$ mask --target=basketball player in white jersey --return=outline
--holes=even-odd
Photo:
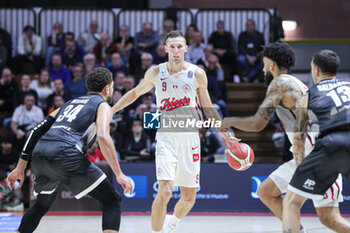
[[[170,233],[175,232],[179,222],[191,209],[195,202],[197,189],[199,185],[200,159],[200,142],[198,130],[181,129],[180,131],[169,132],[163,129],[157,131],[156,140],[156,165],[158,185],[158,192],[152,206],[152,233]],[[148,69],[142,82],[123,96],[112,108],[115,113],[133,102],[141,95],[149,91],[154,87],[157,101],[157,106],[161,112],[168,116],[172,114],[186,115],[190,113],[192,118],[202,120],[199,111],[200,103],[208,119],[210,118],[221,121],[219,114],[213,106],[210,99],[207,88],[207,78],[205,72],[197,66],[184,61],[184,55],[187,50],[186,40],[180,31],[170,31],[165,38],[165,50],[168,54],[169,62],[163,63]],[[174,184],[181,187],[181,197],[175,207],[174,214],[166,218],[167,204],[171,197]],[[225,130],[220,130],[228,147],[238,140],[223,131]],[[157,119],[157,114],[153,116]]]
[[[274,112],[276,112],[287,134],[289,140],[293,145],[294,127],[296,120],[296,102],[305,94],[308,89],[300,80],[288,74],[289,70],[295,63],[295,54],[288,44],[279,42],[266,45],[263,51],[265,82],[268,87],[266,96],[255,115],[250,117],[231,117],[223,119],[223,127],[227,127],[231,126],[244,131],[257,132],[263,130],[268,123]],[[282,165],[277,169],[266,179],[261,184],[258,189],[258,194],[261,201],[282,221],[282,201],[281,194],[286,193],[288,185],[297,167],[300,163],[297,157]],[[337,180],[326,193],[323,200],[319,201],[313,200],[316,211],[322,223],[333,230],[336,231],[345,227],[349,227],[349,223],[340,215],[338,204],[342,201],[342,179],[340,175]],[[305,143],[305,154],[309,154],[312,150],[317,132],[310,128]],[[301,225],[301,233],[306,231]]]

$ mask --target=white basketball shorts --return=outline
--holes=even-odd
[[[280,166],[273,172],[269,176],[279,189],[282,193],[286,193],[288,186],[297,167],[294,159],[293,159],[285,163]],[[313,200],[313,205],[314,203],[315,208],[326,207],[335,207],[339,206],[339,202],[343,202],[342,189],[342,177],[340,173],[337,179],[324,195],[324,198],[321,200]]]
[[[174,181],[174,186],[179,186],[191,188],[195,188],[199,187],[200,161],[201,160],[200,153],[200,140],[198,132],[175,133],[161,132],[157,132],[156,139],[156,164],[157,180],[170,180]]]

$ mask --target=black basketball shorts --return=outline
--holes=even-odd
[[[78,199],[87,194],[99,185],[107,176],[96,166],[89,161],[78,149],[63,142],[39,140],[34,150],[32,158],[31,167],[34,173],[34,194],[50,194],[54,192],[59,183],[63,183],[73,194]]]
[[[299,195],[309,198],[318,200],[322,199],[325,193],[332,185],[336,180],[339,174],[340,173],[350,179],[350,131],[339,131],[330,133],[316,140],[315,146],[311,153],[307,156],[297,168],[288,187],[288,189]]]

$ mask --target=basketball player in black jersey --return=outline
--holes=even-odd
[[[8,177],[8,184],[12,188],[17,179],[22,186],[24,179],[24,170],[31,157],[31,167],[35,175],[34,186],[34,194],[38,196],[36,202],[23,217],[18,232],[23,233],[29,233],[33,232],[56,198],[57,192],[56,188],[62,182],[74,195],[78,199],[87,194],[103,203],[103,216],[102,225],[104,233],[119,232],[121,213],[120,207],[121,197],[114,189],[111,183],[100,169],[87,160],[86,154],[89,148],[97,138],[103,154],[117,178],[117,182],[122,185],[124,192],[132,192],[132,186],[130,181],[122,172],[119,165],[114,145],[109,133],[109,124],[113,115],[110,107],[107,102],[111,97],[113,92],[112,72],[104,68],[95,68],[88,75],[86,83],[89,91],[88,95],[77,98],[68,102],[48,116],[45,120],[32,130],[22,152],[17,166]]]
[[[333,183],[337,179],[339,172],[350,179],[350,149],[349,145],[350,137],[350,82],[337,79],[336,75],[341,61],[335,52],[328,50],[322,50],[314,55],[311,64],[312,75],[315,85],[297,102],[298,113],[296,123],[294,130],[294,156],[299,158],[301,162],[293,176],[283,203],[283,233],[295,233],[299,232],[300,220],[300,209],[307,198],[318,199],[322,199],[326,191]],[[316,140],[313,151],[304,159],[304,146],[306,135],[307,125],[310,119],[311,123],[315,122],[319,125],[320,135]],[[350,229],[348,224],[344,224],[343,227],[337,229],[337,232],[349,233]],[[328,214],[336,214],[332,212]]]

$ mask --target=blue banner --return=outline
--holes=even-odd
[[[198,188],[197,199],[192,211],[210,211],[233,212],[270,212],[260,200],[257,195],[257,188],[266,177],[280,165],[278,164],[255,164],[247,170],[239,172],[232,169],[226,164],[208,164],[206,163],[201,166],[200,188]],[[135,188],[133,194],[124,195],[122,206],[122,211],[150,211],[152,203],[158,191],[158,185],[154,163],[128,163],[121,165],[123,172],[132,179]],[[58,187],[58,197],[51,209],[54,211],[86,211],[101,210],[102,206],[92,198],[86,196],[78,200],[63,186]],[[340,204],[340,209],[342,213],[350,213],[350,181],[343,177],[343,190],[344,202]],[[99,165],[107,175],[119,193],[123,193],[121,186],[116,181],[107,163]],[[174,206],[180,197],[180,187],[174,187],[172,197],[168,206],[168,210],[172,211]],[[301,211],[305,212],[315,212],[312,201],[308,200]]]
[[[256,212],[270,212],[264,204],[259,199],[257,195],[257,188],[266,177],[280,165],[278,164],[255,164],[247,170],[239,172],[232,169],[226,164],[202,164],[201,171],[200,188],[198,188],[197,199],[192,211],[199,211]],[[155,167],[154,163],[133,163],[131,164],[122,164],[122,168],[125,174],[131,177],[135,185],[135,191],[136,193],[134,197],[125,197],[123,201],[123,211],[150,211],[153,199],[156,195],[158,188],[158,183],[156,179]],[[340,204],[341,213],[350,213],[350,183],[345,177],[343,180],[343,188],[344,202]],[[180,197],[180,187],[174,187],[172,197],[168,206],[168,210],[172,210],[175,204]],[[315,212],[312,201],[308,200],[301,211],[305,212]],[[113,184],[121,194],[122,192],[120,185],[114,180]],[[145,196],[145,189],[147,193]]]

